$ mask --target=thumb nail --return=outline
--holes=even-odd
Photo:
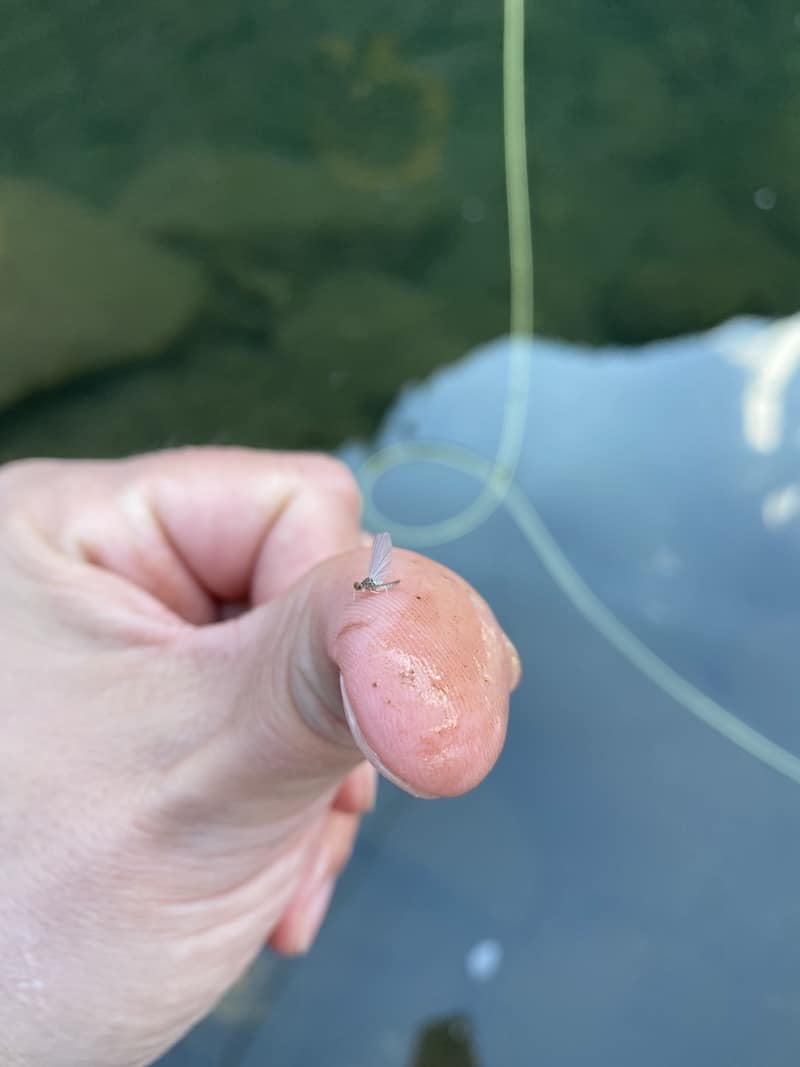
[[[421,792],[413,788],[387,768],[383,761],[367,742],[360,728],[358,721],[347,693],[343,675],[340,674],[339,679],[343,705],[347,722],[353,737],[360,750],[379,772],[384,777],[403,790],[420,799],[433,799],[434,795]]]
[[[511,690],[516,689],[521,679],[522,671],[520,656],[516,647],[507,635],[503,633],[504,642],[509,659],[511,671]]]

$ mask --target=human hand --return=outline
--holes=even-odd
[[[459,576],[412,552],[395,551],[392,576],[402,581],[390,594],[352,594],[352,582],[365,574],[369,553],[360,530],[359,492],[345,467],[323,456],[196,448],[111,462],[29,461],[0,469],[0,729],[0,1060],[7,1065],[123,1067],[150,1063],[207,1013],[255,957],[265,940],[282,953],[307,950],[326,911],[336,876],[350,855],[360,815],[374,803],[375,765],[408,791],[427,796],[456,795],[476,785],[492,767],[504,740],[509,692],[519,677],[519,662],[487,606]]]

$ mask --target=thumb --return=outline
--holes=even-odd
[[[400,583],[388,593],[360,593],[353,597],[353,581],[366,573],[370,554],[363,547],[324,561],[281,596],[237,619],[196,633],[199,640],[216,647],[209,660],[220,657],[220,641],[239,668],[216,673],[232,691],[220,700],[236,710],[234,762],[240,787],[276,790],[298,803],[327,795],[365,755],[391,781],[417,796],[454,796],[475,786],[493,766],[505,737],[509,695],[519,676],[518,657],[485,602],[460,577],[429,559],[401,550],[395,552],[391,577]]]

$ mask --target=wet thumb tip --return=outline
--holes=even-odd
[[[434,799],[436,795],[421,791],[402,779],[388,768],[383,760],[368,743],[362,731],[347,692],[343,675],[339,673],[339,679],[340,691],[346,720],[355,742],[363,754],[382,776],[404,791],[420,799]]]

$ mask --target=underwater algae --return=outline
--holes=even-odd
[[[400,55],[398,41],[388,34],[378,34],[358,47],[350,40],[338,35],[326,35],[317,44],[318,60],[314,75],[321,83],[313,106],[312,135],[319,156],[342,183],[365,189],[393,188],[427,181],[439,173],[450,107],[448,90],[442,80],[419,70]]]

